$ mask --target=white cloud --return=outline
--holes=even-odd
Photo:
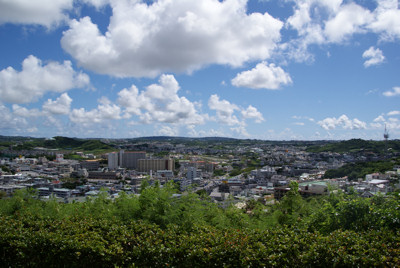
[[[338,118],[333,117],[331,118],[326,118],[321,121],[319,121],[316,123],[326,130],[331,130],[336,128],[337,127],[341,127],[344,129],[352,129],[350,130],[359,129],[366,129],[366,123],[355,118],[353,120],[349,119],[346,115],[343,115]]]
[[[381,115],[374,119],[372,123],[370,123],[370,126],[375,129],[381,129],[383,132],[383,128],[385,128],[385,126],[388,130],[399,129],[400,129],[400,120],[397,118],[391,117],[386,120],[383,116],[384,115]],[[386,114],[389,116],[395,116],[400,114],[400,111],[392,111]]]
[[[139,93],[139,91],[134,85],[129,89],[123,89],[118,94],[118,103],[125,108],[124,112],[128,118],[132,115],[138,115],[143,123],[150,123],[155,122],[166,123],[199,124],[203,124],[206,117],[207,116],[199,114],[196,108],[197,104],[190,102],[186,97],[179,97],[178,92],[180,88],[178,83],[173,75],[162,75],[159,80],[159,84],[153,84],[149,86],[143,91]]]
[[[26,119],[10,112],[10,111],[6,106],[1,103],[0,104],[0,112],[1,116],[0,125],[0,131],[1,129],[4,134],[6,131],[18,132],[24,129],[28,126],[28,123]]]
[[[313,44],[322,45],[333,43],[340,44],[349,40],[356,34],[375,33],[379,35],[381,41],[393,41],[400,38],[400,11],[398,7],[398,0],[381,0],[377,1],[377,8],[371,11],[365,7],[352,1],[334,0],[336,1],[306,0],[292,0],[295,4],[293,15],[288,18],[286,22],[286,27],[297,31],[297,38],[292,39],[288,42],[281,45],[280,47],[283,53],[286,53],[289,57],[298,61],[313,61],[313,55],[308,51],[308,47]],[[371,61],[372,65],[375,62]]]
[[[67,93],[63,93],[60,97],[53,101],[54,100],[48,99],[43,105],[43,111],[47,112],[51,114],[61,115],[64,114],[64,115],[68,114],[70,110],[70,106],[72,102],[72,100],[68,95]]]
[[[173,128],[169,126],[164,126],[156,132],[158,133],[156,134],[163,136],[176,136],[178,135],[178,131],[177,128]]]
[[[392,91],[388,90],[390,91],[385,91],[383,94],[384,96],[389,97],[399,96],[400,94],[400,87],[393,87]]]
[[[141,113],[141,107],[143,106],[145,107],[144,103],[144,99],[143,95],[139,101],[139,91],[135,85],[133,85],[128,89],[125,88],[118,93],[119,99],[118,97],[118,102],[121,106],[125,108],[125,112],[127,113],[129,117],[132,115],[140,115]]]
[[[38,117],[42,115],[42,111],[41,113],[38,109],[28,109],[24,107],[20,106],[16,104],[13,104],[12,106],[13,114],[17,116],[28,118],[29,117]]]
[[[28,24],[35,24],[42,25],[48,28],[67,20],[66,10],[72,9],[73,5],[73,0],[4,0],[0,0],[0,24],[5,23]]]
[[[349,37],[356,33],[365,32],[365,26],[372,21],[373,17],[369,10],[358,5],[353,3],[342,5],[334,17],[326,22],[324,32],[329,42],[339,43],[345,40]]]
[[[111,0],[81,0],[85,3],[92,5],[98,9],[110,3]]]
[[[87,111],[83,108],[75,109],[72,110],[69,116],[71,122],[85,126],[89,126],[95,124],[106,124],[108,121],[121,119],[121,111],[120,107],[116,105],[111,103],[107,98],[104,97],[99,100],[98,108]]]
[[[243,128],[234,127],[230,129],[237,132],[241,132],[245,137],[244,127],[246,124],[245,119],[254,119],[256,123],[260,123],[264,121],[263,115],[254,106],[250,105],[245,109],[241,108],[235,104],[232,103],[226,100],[221,100],[217,94],[210,95],[208,102],[208,106],[210,110],[215,110],[216,114],[216,117],[210,117],[210,119],[214,120],[220,123],[231,126],[243,126]],[[241,113],[242,117],[242,120],[239,120],[235,113],[236,111]]]
[[[229,129],[236,133],[241,137],[246,137],[246,138],[250,136],[250,135],[247,131],[244,125],[240,125],[242,126],[233,127]]]
[[[311,122],[315,122],[315,119],[307,116],[299,116],[295,115],[291,117],[294,119],[301,120],[305,119],[303,120],[307,120]]]
[[[253,119],[256,121],[254,122],[260,123],[264,121],[263,115],[256,109],[258,108],[256,108],[251,105],[249,105],[247,109],[241,111],[243,117],[247,119]]]
[[[256,67],[250,70],[239,73],[235,78],[231,80],[233,86],[240,87],[246,87],[256,89],[262,89],[260,88],[269,89],[279,89],[281,85],[286,85],[291,83],[292,81],[288,73],[285,72],[281,67],[277,67],[272,63],[268,65],[265,61],[256,65]]]
[[[73,56],[81,66],[99,73],[122,77],[153,77],[164,72],[190,72],[210,64],[225,64],[237,67],[248,61],[268,59],[280,40],[280,33],[283,23],[267,14],[256,13],[246,14],[247,0],[231,0],[227,1],[209,0],[196,1],[186,0],[175,1],[161,0],[150,5],[137,1],[120,0],[111,3],[113,13],[106,33],[102,34],[89,17],[71,21],[69,30],[64,32],[61,42],[63,49]]]
[[[393,116],[400,115],[400,111],[391,111],[386,114],[389,116]]]
[[[374,32],[379,33],[382,40],[388,40],[390,41],[396,38],[400,38],[400,11],[398,8],[398,0],[381,0],[377,2],[378,6],[374,13],[375,17],[374,21],[367,26]]]
[[[383,62],[384,62],[385,58],[382,52],[379,48],[374,48],[372,45],[368,50],[364,51],[363,55],[362,56],[363,58],[367,58],[368,60],[365,61],[364,64],[365,67],[370,67],[370,66],[379,64]]]
[[[226,100],[220,100],[218,95],[214,94],[210,96],[208,103],[209,108],[216,111],[217,117],[218,122],[229,125],[233,125],[240,124],[240,122],[236,116],[234,114],[235,111],[240,109],[237,105],[233,104]]]
[[[75,88],[81,88],[87,86],[89,83],[89,78],[86,74],[77,72],[73,70],[72,65],[70,61],[65,61],[61,64],[54,62],[50,62],[44,66],[39,59],[34,56],[30,55],[22,62],[22,70],[19,72],[11,67],[9,67],[0,71],[0,101],[15,103],[28,103],[34,101],[45,94],[47,92],[63,92]]]
[[[296,5],[295,7],[294,14],[288,18],[286,25],[287,27],[295,29],[297,31],[300,38],[292,43],[293,44],[297,43],[296,48],[302,50],[306,50],[309,44],[340,43],[353,34],[359,32],[363,31],[362,26],[366,25],[373,17],[367,9],[353,3],[347,4],[343,4],[342,0],[329,1],[311,0],[294,0]]]
[[[379,116],[372,121],[374,122],[385,122],[386,121],[384,117],[381,115]]]
[[[26,129],[28,133],[33,133],[38,132],[38,128],[36,127],[30,127],[32,128],[28,128]]]

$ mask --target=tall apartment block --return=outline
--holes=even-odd
[[[141,151],[137,152],[124,152],[122,155],[122,162],[121,167],[129,169],[137,169],[138,167],[138,160],[141,159],[146,159],[146,153]]]
[[[138,171],[141,172],[148,172],[153,171],[155,172],[159,170],[174,170],[174,160],[172,159],[139,159],[138,162]]]
[[[114,170],[118,168],[119,166],[119,154],[116,152],[110,152],[112,153],[108,153],[108,167],[110,170]]]
[[[108,168],[112,170],[117,169],[118,167],[130,169],[137,169],[138,167],[138,160],[141,159],[145,159],[146,157],[146,153],[144,152],[126,152],[123,150],[119,151],[121,152],[113,152],[108,154]]]

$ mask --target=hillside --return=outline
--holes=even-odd
[[[341,153],[350,152],[367,151],[375,153],[383,153],[385,150],[385,141],[377,141],[357,139],[352,139],[345,141],[335,142],[318,146],[311,146],[306,150],[309,152],[316,152],[314,153],[323,152],[330,152]],[[400,140],[389,140],[387,143],[387,148],[394,152],[400,152]]]
[[[378,172],[382,173],[389,170],[392,170],[394,166],[400,165],[400,158],[396,159],[393,159],[385,161],[373,161],[353,163],[349,163],[337,169],[327,170],[324,175],[324,178],[338,178],[342,177],[347,176],[349,180],[356,180],[359,178],[364,178],[368,174]]]
[[[58,136],[51,139],[31,139],[13,147],[13,149],[18,150],[29,150],[34,148],[39,147],[50,149],[71,150],[78,150],[87,151],[102,150],[113,149],[113,147],[98,140],[90,139],[81,139],[65,137]]]

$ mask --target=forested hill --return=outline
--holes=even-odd
[[[80,150],[89,151],[103,149],[112,149],[113,147],[98,140],[92,139],[81,139],[57,136],[52,139],[33,139],[17,146],[13,149],[32,149],[37,147],[41,147],[51,149],[75,150]]]
[[[342,141],[334,143],[325,144],[320,146],[310,146],[306,151],[313,152],[333,152],[340,153],[351,152],[364,151],[368,151],[376,153],[381,153],[385,151],[385,141],[379,141],[356,139],[350,139],[352,140]],[[389,140],[387,143],[387,148],[394,152],[400,152],[400,140]]]

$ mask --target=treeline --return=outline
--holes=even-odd
[[[400,158],[384,161],[375,161],[361,162],[345,164],[345,165],[337,169],[327,170],[324,175],[324,178],[338,178],[348,176],[348,180],[357,180],[359,177],[364,179],[367,174],[375,173],[378,172],[383,173],[389,170],[393,170],[394,166],[400,165]]]
[[[398,194],[364,199],[355,194],[346,194],[338,192],[322,198],[303,199],[298,192],[297,184],[292,182],[290,191],[279,204],[266,206],[257,201],[249,201],[243,210],[232,206],[221,208],[203,196],[192,193],[174,198],[175,186],[171,184],[164,187],[143,185],[141,196],[122,194],[113,201],[103,193],[82,203],[63,204],[52,200],[45,202],[35,198],[36,193],[31,191],[19,191],[11,198],[0,200],[0,258],[4,267],[32,266],[37,267],[57,266],[80,267],[124,267],[145,266],[206,267],[213,266],[236,267],[329,266],[400,266],[400,200]]]
[[[35,139],[23,142],[22,144],[13,147],[13,149],[18,150],[30,150],[36,147],[42,147],[52,149],[75,150],[92,151],[97,150],[112,149],[113,147],[98,140],[92,140],[80,139],[65,137],[58,136],[51,139]]]
[[[307,152],[313,152],[317,153],[322,152],[330,152],[341,153],[363,151],[377,153],[384,153],[386,148],[391,149],[391,151],[398,152],[400,151],[400,140],[389,140],[386,146],[384,141],[379,141],[356,139],[352,139],[350,140],[344,141],[326,144],[319,146],[311,146],[307,148]]]

